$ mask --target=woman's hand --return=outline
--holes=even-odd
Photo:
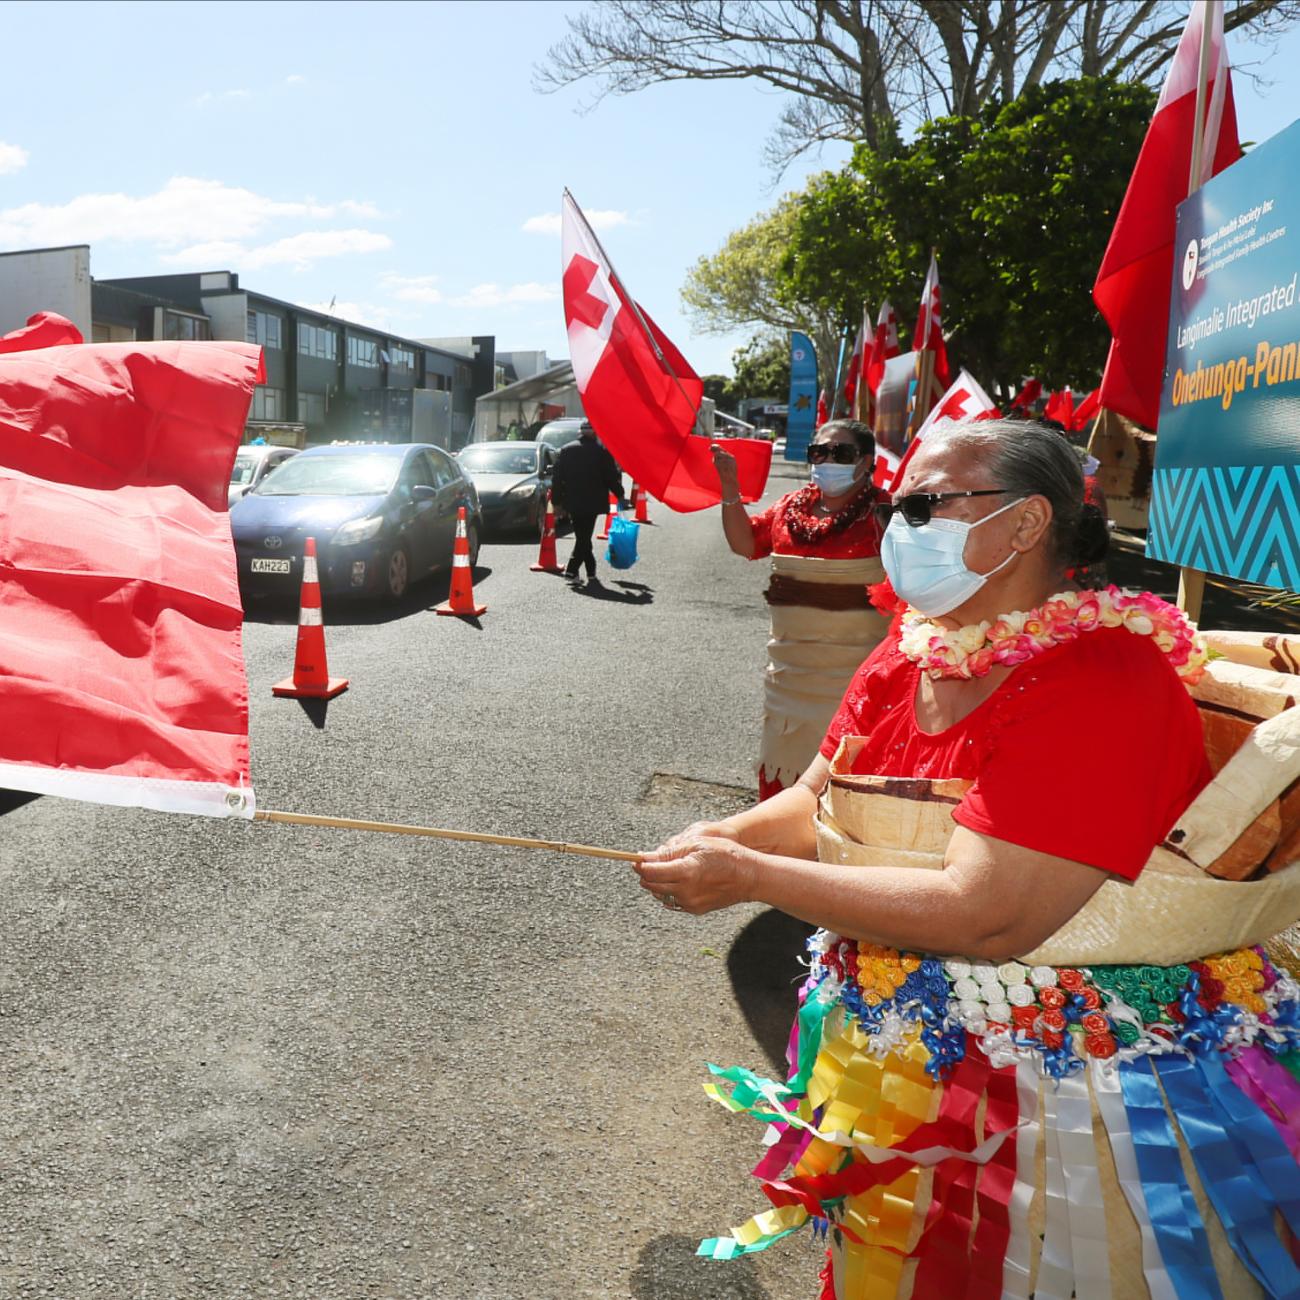
[[[755,872],[755,853],[726,836],[696,833],[695,827],[642,857],[633,867],[641,879],[642,887],[670,909],[700,914],[748,901],[752,896]]]
[[[738,471],[735,457],[715,442],[711,447],[714,467],[718,474],[723,496],[732,497],[739,495]]]

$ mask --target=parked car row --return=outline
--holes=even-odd
[[[422,444],[371,444],[312,447],[295,455],[264,476],[229,511],[241,587],[249,595],[296,594],[300,586],[306,538],[315,538],[320,583],[323,592],[400,599],[412,581],[451,563],[458,509],[465,506],[471,565],[476,561],[483,527],[476,487],[454,458],[440,448]]]

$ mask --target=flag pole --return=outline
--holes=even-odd
[[[829,419],[835,419],[840,397],[842,373],[847,336],[842,334],[837,361],[834,384],[829,411]]]
[[[861,422],[864,402],[865,370],[868,352],[868,327],[869,307],[864,300],[861,326],[859,336],[862,341],[862,351],[858,358],[858,373],[855,378],[854,399],[850,415],[853,420]]]
[[[254,820],[305,826],[387,833],[535,849],[622,861],[640,861],[642,854],[578,844],[411,825],[260,809],[254,813]]]
[[[612,279],[631,308],[646,338],[660,363],[666,369],[694,416],[692,431],[699,425],[700,408],[689,396],[672,366],[664,354],[648,325],[636,301],[627,290],[595,231],[587,220],[585,212],[566,186],[563,191],[564,196],[571,200],[589,236],[599,250]]]
[[[1210,15],[1207,0],[1201,0],[1201,17],[1200,42],[1191,159],[1188,184],[1188,197],[1200,188],[1205,144],[1204,133],[1204,111],[1208,86],[1211,46],[1208,30]],[[1177,604],[1193,622],[1198,622],[1201,616],[1206,579],[1206,572],[1184,565],[1180,570]]]

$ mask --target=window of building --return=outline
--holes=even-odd
[[[348,363],[355,366],[367,368],[377,369],[379,365],[378,352],[378,344],[373,340],[364,339],[349,335],[347,342],[348,348],[347,355]]]
[[[468,366],[458,365],[456,373],[456,385],[462,388],[468,388],[471,383],[471,370]]]
[[[247,342],[256,343],[268,348],[278,349],[282,347],[281,322],[280,318],[264,311],[250,309],[247,313]]]
[[[169,309],[163,309],[163,339],[168,340],[207,340],[211,337],[209,321],[205,317],[195,316]]]
[[[300,390],[298,394],[298,421],[311,425],[320,425],[324,423],[326,414],[326,402],[324,393],[304,391]]]
[[[319,326],[303,323],[299,325],[298,338],[298,350],[301,355],[316,357],[332,361],[337,360],[337,331],[327,326]]]
[[[284,389],[261,385],[254,388],[250,419],[257,421],[278,421],[284,419]]]
[[[415,351],[399,347],[393,347],[390,351],[390,365],[393,370],[406,372],[413,371],[415,366]]]

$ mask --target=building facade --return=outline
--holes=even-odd
[[[477,335],[455,350],[400,336],[243,288],[233,271],[186,273],[98,280],[89,276],[89,248],[81,246],[0,254],[0,331],[14,328],[38,310],[56,310],[72,319],[90,341],[220,339],[254,342],[263,348],[266,381],[255,390],[249,417],[250,435],[261,433],[308,443],[348,439],[431,441],[455,451],[468,440],[477,397],[495,388],[495,339]]]

